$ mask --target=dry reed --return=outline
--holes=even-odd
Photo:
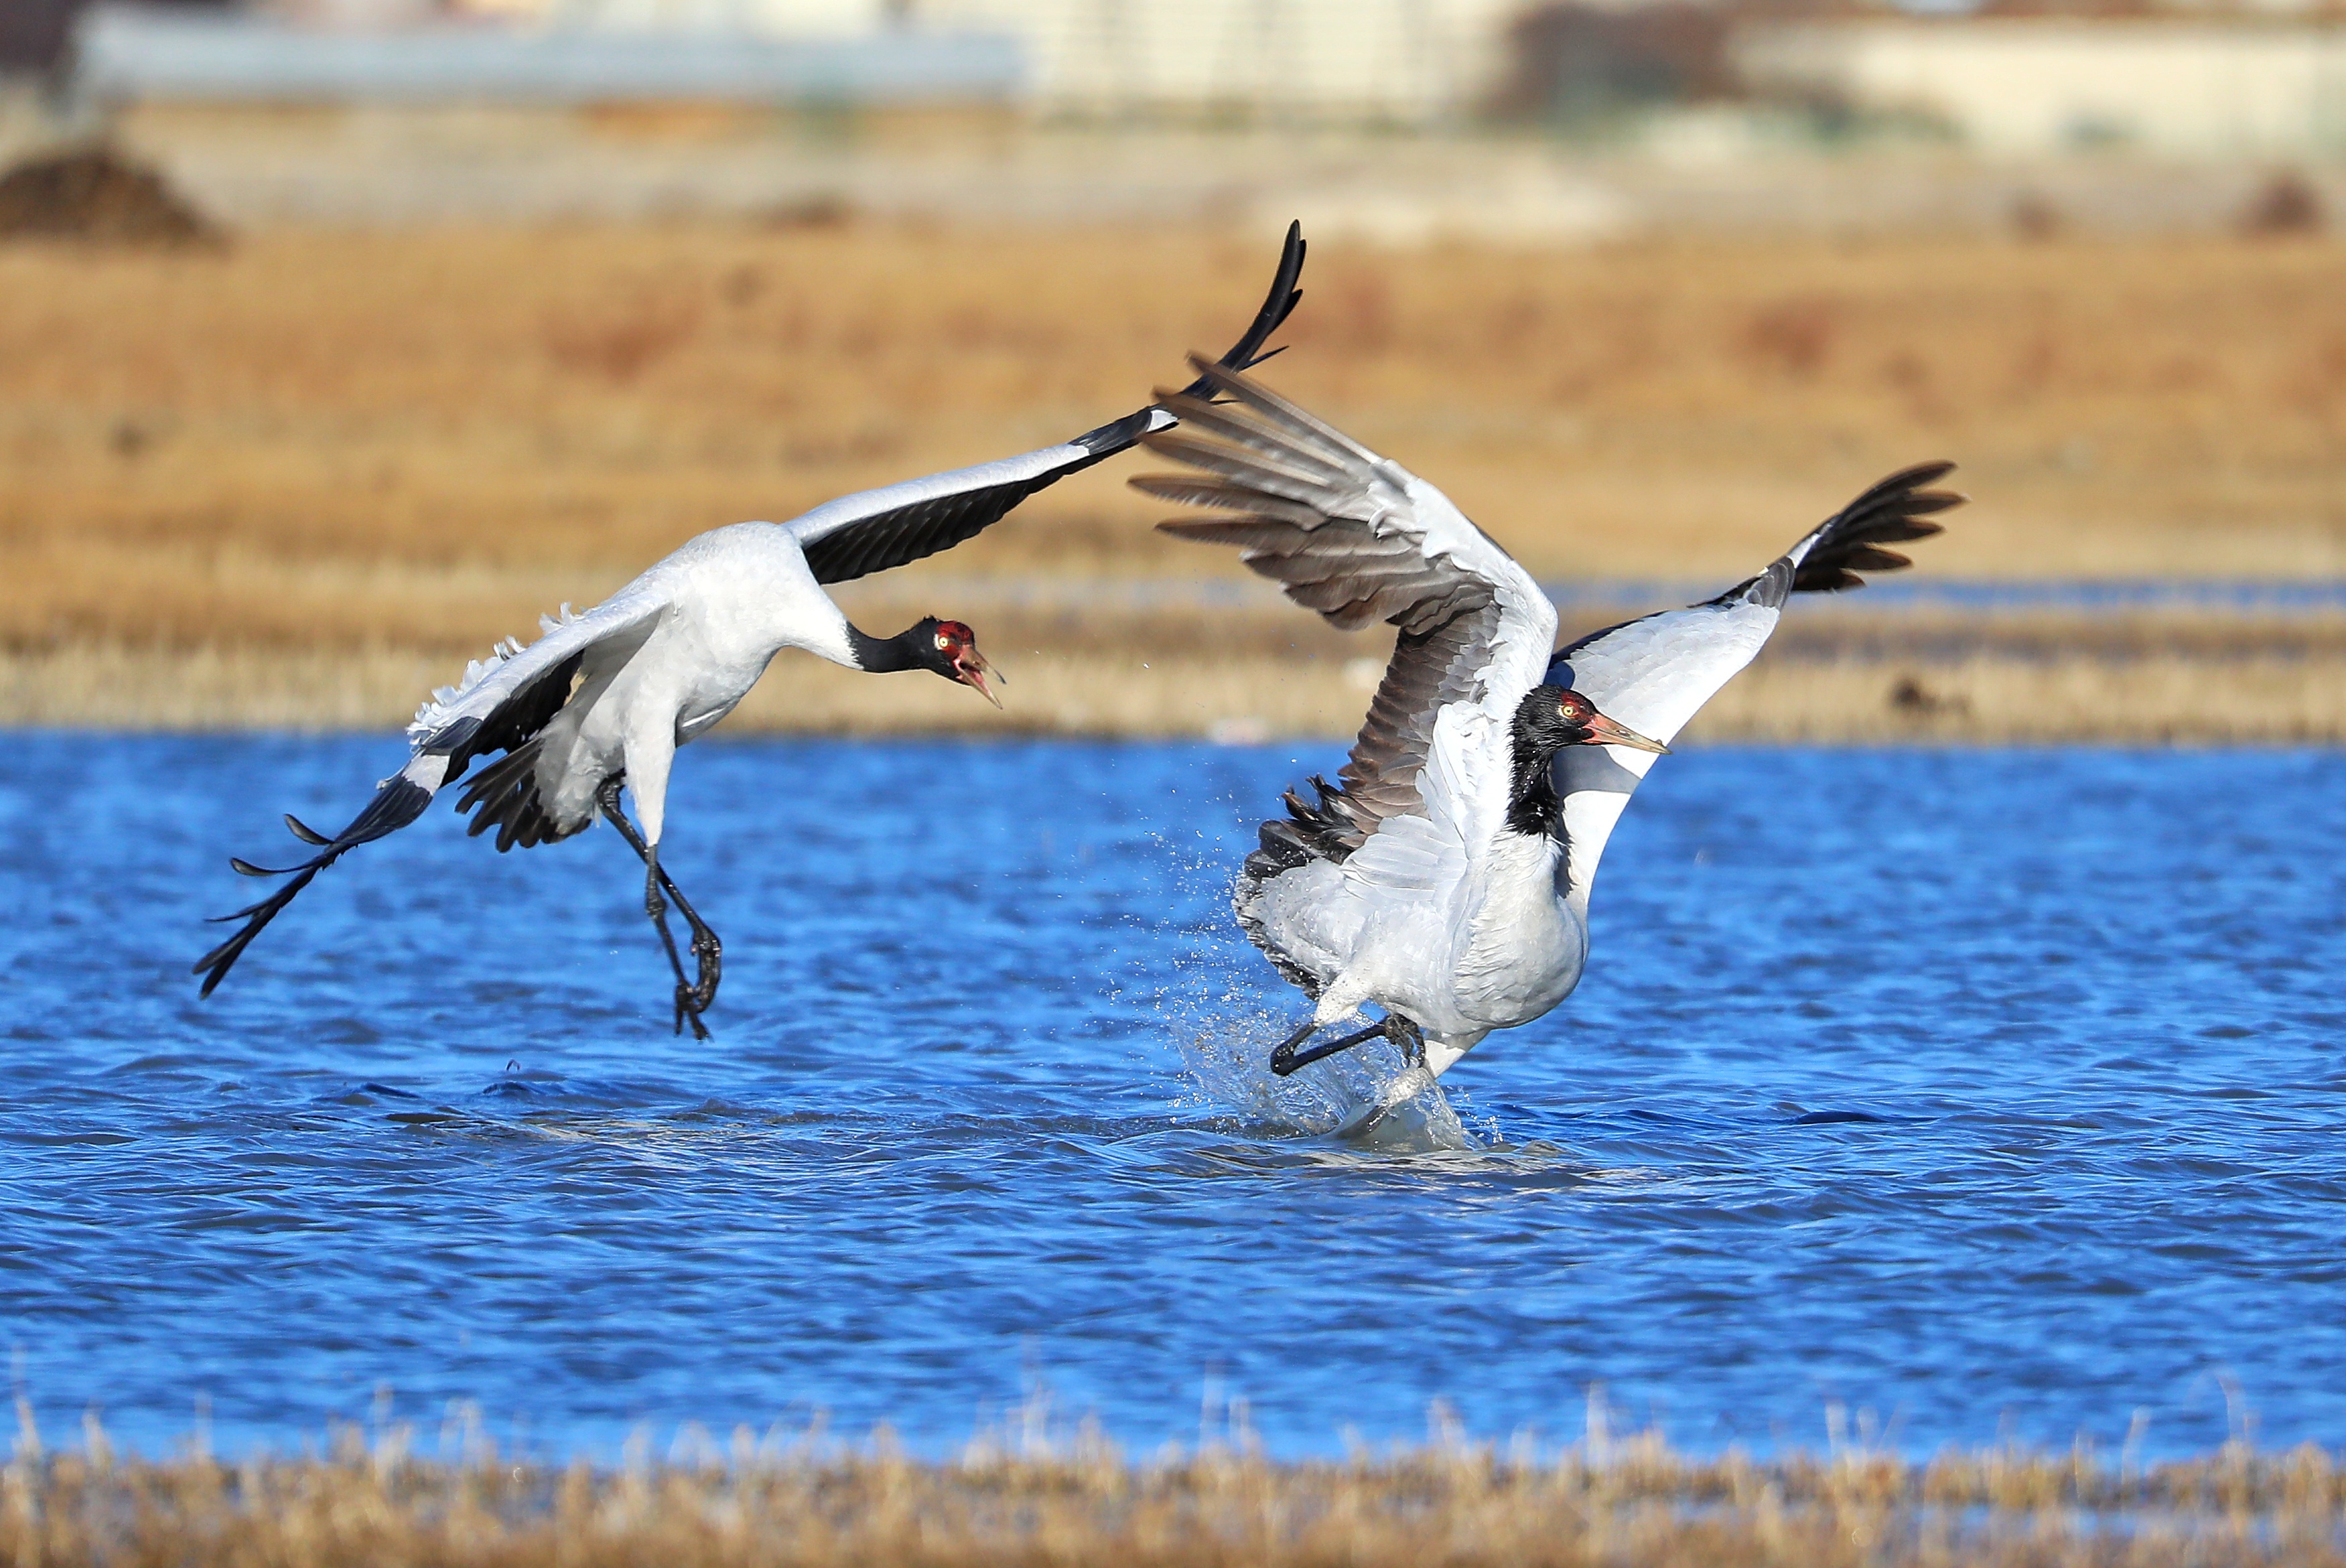
[[[1983,655],[1941,662],[1896,659],[1825,662],[1764,657],[1705,708],[1682,742],[2346,744],[2346,661],[2169,657],[2055,661]],[[1006,710],[998,713],[959,687],[917,675],[873,680],[795,656],[784,677],[763,682],[718,735],[787,732],[869,736],[926,734],[1205,737],[1229,743],[1351,738],[1381,667],[1375,661],[1044,653],[1007,656]],[[0,725],[125,729],[367,729],[404,724],[421,692],[449,677],[444,661],[393,647],[329,652],[201,648],[182,653],[98,646],[0,653]]]
[[[704,224],[250,233],[225,254],[109,254],[42,244],[0,248],[0,647],[9,650],[0,720],[185,724],[387,722],[480,649],[564,601],[592,602],[686,535],[741,516],[783,517],[832,494],[1063,437],[1179,374],[1178,351],[1227,340],[1261,281],[1271,236]],[[1927,571],[1960,576],[2346,575],[2346,317],[2337,243],[2060,239],[2034,244],[1939,237],[1924,241],[1653,239],[1570,252],[1320,249],[1275,381],[1439,480],[1542,575],[1733,581],[1876,473],[1922,455],[1956,456],[1977,503],[1923,556]],[[1292,612],[1249,623],[1031,616],[980,631],[1037,661],[1021,724],[1149,733],[1258,720],[1270,731],[1336,732],[1358,716],[1348,686],[1313,666],[1382,653],[1331,639]],[[1152,534],[1157,507],[1123,490],[1128,459],[1060,485],[950,558],[889,578],[888,598],[910,605],[966,575],[1236,578],[1233,561]],[[2106,703],[2206,684],[2168,663],[2120,673],[2047,647],[2087,726],[1998,717],[1972,674],[1923,672],[1923,689],[1963,686],[1975,728],[1927,704],[1882,711],[1908,655],[1874,647],[1862,666],[1708,726],[1717,735],[1957,733],[2111,733]],[[2245,716],[2170,722],[2163,707],[2119,728],[2129,736],[2334,737],[2346,724],[2324,648],[2286,691],[2293,651],[2199,648],[2259,687]],[[964,719],[935,694],[889,682],[865,717],[818,678],[760,700],[750,722],[882,728]],[[1181,689],[1100,665],[1099,651],[1213,667]],[[1819,717],[1826,689],[1848,694],[1841,721]]]
[[[1331,1462],[1274,1462],[1251,1451],[1209,1448],[1134,1465],[1096,1436],[1058,1444],[983,1441],[948,1461],[913,1461],[882,1440],[861,1451],[810,1440],[784,1443],[738,1431],[727,1451],[700,1437],[652,1463],[640,1442],[616,1471],[513,1461],[474,1432],[460,1460],[419,1460],[397,1432],[371,1446],[348,1433],[328,1457],[146,1461],[116,1457],[93,1424],[84,1451],[47,1456],[27,1437],[0,1478],[0,1558],[19,1567],[346,1568],[576,1568],[657,1562],[669,1568],[1016,1564],[1378,1568],[1384,1564],[1638,1564],[2113,1568],[2328,1568],[2346,1561],[2346,1472],[2320,1449],[2263,1455],[2236,1445],[2205,1460],[2148,1466],[2004,1450],[1947,1454],[1922,1464],[1867,1451],[1815,1457],[1689,1459],[1650,1437],[1546,1451],[1447,1443]]]

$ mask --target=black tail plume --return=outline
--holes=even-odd
[[[467,833],[476,837],[495,827],[497,850],[503,853],[516,846],[527,848],[567,837],[592,823],[591,816],[565,831],[547,813],[538,792],[536,776],[541,743],[535,737],[475,776],[457,802],[457,812],[473,817]]]

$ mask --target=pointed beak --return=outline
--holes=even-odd
[[[1007,681],[974,647],[969,649],[967,661],[956,661],[957,678],[963,683],[974,688],[998,709],[1004,708],[1001,699],[988,685],[986,677],[990,675],[1005,686]]]
[[[1591,731],[1589,740],[1582,744],[1611,744],[1658,754],[1668,754],[1669,748],[1665,745],[1636,732],[1601,714],[1595,714],[1587,720],[1586,727]]]

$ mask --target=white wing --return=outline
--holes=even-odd
[[[1014,457],[904,482],[832,500],[782,525],[800,544],[819,584],[843,582],[906,564],[962,543],[993,524],[1037,491],[1131,446],[1146,432],[1170,426],[1172,417],[1152,407],[1066,442]]]
[[[1963,496],[1923,489],[1949,473],[1953,465],[1941,463],[1912,467],[1883,479],[1798,543],[1760,574],[1706,603],[1647,616],[1585,636],[1554,654],[1545,678],[1589,697],[1603,714],[1665,744],[1768,642],[1790,594],[1862,587],[1858,571],[1896,570],[1911,563],[1882,545],[1935,535],[1942,525],[1923,519],[1960,504]],[[1657,759],[1650,753],[1608,746],[1566,748],[1552,767],[1556,791],[1563,801],[1571,894],[1584,911],[1603,850],[1630,796]]]
[[[219,919],[244,923],[195,963],[206,996],[215,989],[254,939],[317,875],[353,848],[379,840],[419,819],[439,789],[483,753],[523,748],[569,699],[574,677],[590,653],[626,657],[651,631],[668,602],[657,585],[657,570],[585,615],[544,620],[541,638],[525,648],[511,642],[498,645],[488,661],[474,661],[460,686],[443,688],[421,708],[408,731],[412,755],[402,770],[380,781],[366,806],[339,832],[329,838],[288,814],[288,829],[319,852],[291,866],[267,869],[234,857],[230,864],[245,876],[288,876],[269,896]]]
[[[574,677],[589,653],[624,657],[647,638],[669,604],[662,572],[657,567],[583,615],[564,607],[560,617],[542,617],[540,638],[525,647],[515,640],[496,645],[489,659],[472,661],[459,685],[438,689],[419,709],[407,732],[414,755],[448,758],[448,775],[459,774],[471,758],[488,752],[512,749],[536,733],[568,699]]]

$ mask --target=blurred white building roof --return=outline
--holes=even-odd
[[[1021,38],[1034,65],[1033,91],[1046,107],[1094,113],[1138,110],[1239,111],[1257,117],[1356,117],[1417,123],[1473,107],[1502,67],[1507,27],[1530,0],[917,0],[917,16],[933,25],[1003,31]]]
[[[274,0],[265,13],[218,14],[110,3],[86,17],[79,44],[87,79],[109,93],[141,97],[404,98],[835,97],[857,101],[1015,97],[1056,112],[1385,121],[1414,125],[1472,107],[1501,66],[1506,27],[1529,0]]]
[[[2182,157],[2300,157],[2346,150],[2346,28],[2335,25],[2151,19],[1983,18],[1761,25],[1745,31],[1735,51],[1745,76],[1761,87],[1831,97],[1868,109],[1920,115],[1941,121],[1974,149],[1995,155],[2035,156],[2114,146]]]
[[[778,37],[733,26],[553,27],[448,23],[383,29],[299,25],[264,15],[107,4],[86,14],[77,39],[79,79],[100,97],[134,100],[565,102],[638,99],[899,103],[1009,99],[1018,95],[1026,74],[1019,41],[1001,35],[874,29],[857,34]]]

